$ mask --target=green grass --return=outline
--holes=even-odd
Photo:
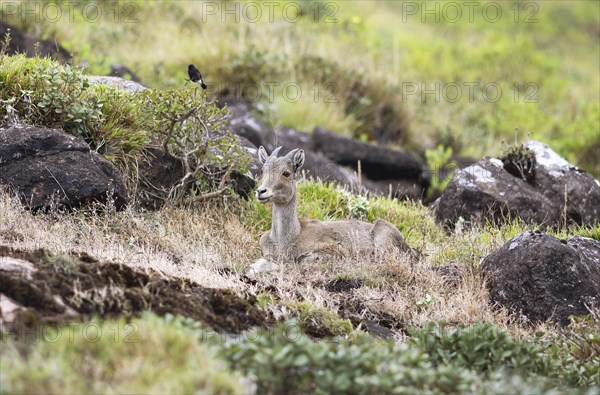
[[[345,340],[338,338],[325,342],[315,342],[298,332],[297,324],[291,322],[278,328],[273,332],[257,331],[249,336],[254,341],[226,344],[223,354],[233,367],[242,371],[256,382],[260,393],[274,394],[279,393],[363,393],[367,394],[384,393],[511,393],[517,391],[523,393],[544,393],[561,392],[586,393],[586,389],[569,388],[590,386],[600,380],[593,361],[584,362],[574,359],[563,349],[545,347],[534,339],[530,341],[518,340],[489,324],[482,323],[454,328],[432,324],[420,329],[410,328],[411,337],[406,344],[378,341],[358,333]]]
[[[192,330],[170,324],[167,320],[146,313],[142,318],[129,323],[122,319],[115,321],[96,321],[73,323],[69,326],[54,328],[38,328],[41,334],[34,343],[27,344],[5,339],[2,343],[0,386],[0,394],[42,394],[71,393],[75,394],[172,393],[205,393],[222,394],[239,393],[247,391],[238,375],[231,372],[209,347],[198,342]]]
[[[104,74],[111,63],[122,63],[131,67],[151,88],[183,88],[187,63],[195,63],[202,71],[213,93],[226,88],[243,92],[252,83],[260,87],[257,108],[272,126],[284,125],[309,130],[318,124],[348,135],[376,138],[383,136],[393,142],[422,150],[442,144],[453,148],[455,154],[473,156],[498,155],[502,141],[512,141],[517,129],[522,140],[531,131],[532,137],[548,144],[571,161],[596,175],[600,174],[597,158],[600,109],[599,42],[597,37],[600,30],[599,3],[588,1],[562,1],[519,3],[518,15],[512,2],[479,2],[470,22],[467,9],[462,9],[463,17],[456,23],[445,21],[441,12],[439,22],[431,14],[422,21],[422,14],[409,15],[401,2],[301,2],[304,16],[296,18],[294,5],[286,21],[282,10],[290,4],[282,2],[273,7],[273,19],[262,4],[263,17],[254,23],[220,15],[227,3],[216,3],[217,15],[202,14],[207,2],[178,2],[163,3],[117,2],[122,11],[128,4],[134,12],[129,18],[102,18],[95,23],[87,23],[80,8],[75,7],[73,23],[36,23],[30,18],[18,19],[13,15],[5,15],[6,20],[28,31],[56,39],[75,53],[74,62],[87,64],[86,73]],[[281,89],[289,81],[302,88],[302,97],[296,102],[288,100]],[[481,13],[488,4],[501,6],[502,17],[491,24]],[[481,88],[487,84],[500,88],[502,93],[497,100],[487,102]],[[447,99],[454,94],[444,84],[461,86],[462,96],[455,102]],[[279,84],[271,98],[265,84]],[[441,9],[453,3],[442,1],[429,5]],[[422,89],[434,89],[435,95],[423,96]],[[101,3],[107,16],[114,7]],[[240,1],[240,11],[252,2]],[[419,87],[414,95],[405,90],[412,87]],[[468,83],[476,86],[471,96]],[[318,5],[320,18],[313,18]],[[325,100],[333,90],[333,100]]]
[[[45,337],[26,344],[8,337],[2,341],[0,394],[31,393],[203,393],[224,394],[248,392],[252,381],[258,392],[266,394],[334,393],[355,394],[435,392],[440,393],[470,392],[497,394],[510,392],[598,394],[592,386],[600,383],[598,340],[594,319],[577,320],[556,339],[556,344],[548,344],[540,337],[517,339],[488,323],[483,322],[455,327],[430,323],[420,328],[408,328],[409,338],[405,343],[377,340],[361,332],[343,333],[345,337],[332,337],[325,341],[315,341],[303,334],[300,323],[291,320],[271,330],[257,329],[240,338],[226,338],[190,319],[144,313],[142,317],[127,322],[123,320],[90,321],[54,328],[39,328]]]
[[[401,201],[380,196],[367,198],[365,196],[352,194],[346,189],[333,184],[320,181],[307,180],[297,184],[298,214],[300,218],[312,218],[327,221],[353,218],[373,222],[378,219],[384,219],[396,225],[406,238],[409,244],[417,244],[421,241],[423,234],[427,234],[429,239],[436,240],[443,237],[443,230],[437,226],[429,214],[427,208],[419,202]],[[270,206],[259,203],[255,198],[243,203],[243,213],[241,217],[244,224],[252,229],[257,234],[270,228],[271,220]]]

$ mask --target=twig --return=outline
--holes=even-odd
[[[205,193],[200,195],[190,197],[185,200],[185,201],[189,203],[201,201],[205,201],[211,199],[219,197],[225,194],[227,190],[228,189],[224,188],[219,190]]]

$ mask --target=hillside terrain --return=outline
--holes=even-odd
[[[52,174],[26,191],[13,182],[0,183],[0,393],[292,393],[490,393],[567,393],[600,394],[600,308],[595,295],[576,301],[584,313],[562,318],[544,309],[551,292],[524,301],[521,310],[503,304],[481,266],[501,251],[513,251],[525,237],[549,239],[556,252],[580,242],[591,251],[600,247],[600,214],[593,208],[600,182],[600,5],[596,2],[482,2],[471,19],[465,14],[455,20],[448,2],[432,2],[430,15],[413,2],[368,1],[222,2],[96,2],[92,8],[74,4],[71,16],[62,2],[50,10],[45,3],[25,1],[0,9],[1,21],[11,26],[0,48],[0,163],[0,180],[31,157],[45,166],[60,149],[45,146],[29,150],[28,134],[67,141],[63,152],[92,151],[93,162],[114,172],[101,194],[74,203],[63,177],[79,173]],[[271,207],[254,199],[255,145],[245,145],[230,120],[244,118],[246,125],[261,124],[284,143],[327,130],[357,142],[350,147],[378,147],[379,152],[408,154],[425,169],[419,196],[374,193],[300,174],[297,186],[299,217],[324,220],[387,220],[399,229],[415,256],[391,256],[376,262],[369,256],[351,256],[308,264],[288,263],[271,272],[255,274],[248,270],[261,256],[259,237],[271,227]],[[477,221],[463,214],[446,223],[435,215],[446,187],[481,181],[468,170],[508,166],[515,163],[519,174],[506,170],[492,187],[500,195],[516,196],[516,185],[538,188],[540,198],[557,205],[552,222],[535,216],[550,207],[524,207],[535,214],[483,207]],[[58,59],[11,53],[11,38],[18,32],[56,42],[72,55]],[[600,288],[600,254],[576,251],[592,275],[576,273],[575,281]],[[564,158],[562,169],[526,147],[543,143]],[[201,69],[208,90],[186,81],[188,63]],[[128,67],[123,76],[151,89],[121,81],[116,87],[100,78]],[[341,164],[326,158],[360,183],[370,170]],[[564,181],[564,196],[542,183],[560,170]],[[171,184],[159,191],[151,169],[168,169]],[[38,4],[42,17],[39,22],[14,10]],[[541,257],[536,274],[566,269],[554,262],[544,269]],[[53,195],[39,192],[55,181],[61,188]],[[500,18],[480,13],[498,6]],[[528,268],[526,252],[514,265]],[[539,279],[522,288],[541,290]],[[543,313],[535,318],[527,307]],[[314,159],[327,156],[315,149]],[[50,17],[57,8],[63,17]]]

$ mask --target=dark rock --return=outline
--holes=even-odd
[[[501,160],[493,158],[485,158],[475,164],[457,172],[434,207],[437,221],[452,229],[461,216],[466,222],[484,222],[488,220],[500,222],[510,218],[518,217],[526,223],[547,226],[559,226],[565,222],[594,225],[600,223],[600,182],[588,174],[572,166],[544,144],[534,141],[524,144],[535,153],[535,161],[529,161],[535,167],[522,176],[506,171]]]
[[[174,186],[182,179],[185,174],[183,165],[181,161],[159,148],[151,147],[145,149],[142,156],[144,159],[139,162],[138,168],[140,184],[140,190],[137,197],[140,206],[149,209],[159,209],[164,205],[169,197],[170,190]],[[187,187],[191,187],[191,181]]]
[[[16,28],[6,23],[0,22],[0,39],[3,41],[7,33],[10,33],[10,42],[6,50],[6,54],[9,55],[20,53],[24,53],[28,57],[44,57],[48,56],[56,60],[66,62],[70,61],[72,56],[68,51],[61,46],[54,40],[41,39],[21,32]]]
[[[310,134],[290,128],[283,127],[276,130],[276,146],[282,146],[281,155],[284,155],[293,149],[300,148],[305,151],[306,158],[303,170],[306,176],[321,180],[327,182],[333,182],[350,187],[350,190],[357,192],[362,191],[359,180],[356,174],[347,170],[341,165],[336,163],[320,153],[313,151],[313,139]]]
[[[399,180],[409,180],[423,186],[428,185],[427,171],[420,161],[411,155],[384,147],[368,144],[349,138],[338,135],[318,126],[313,133],[313,145],[314,149],[340,165],[349,166],[356,169],[360,160],[362,175],[374,181],[390,179]]]
[[[255,179],[249,175],[241,173],[237,171],[233,171],[230,177],[230,181],[234,191],[241,197],[244,199],[248,199],[256,185]]]
[[[254,178],[258,178],[260,176],[262,169],[262,165],[258,159],[258,147],[245,137],[237,136],[239,143],[242,148],[248,155],[251,159],[248,168],[249,171]]]
[[[392,339],[395,333],[391,329],[387,328],[372,320],[365,319],[361,322],[364,325],[365,329],[371,336],[378,337],[384,339]]]
[[[241,102],[228,107],[231,113],[229,119],[229,127],[232,132],[238,136],[246,138],[248,140],[257,147],[263,146],[270,152],[274,149],[275,137],[274,131],[259,120],[251,113],[249,107],[246,103]]]
[[[313,140],[312,135],[305,132],[299,131],[295,129],[286,127],[279,127],[275,132],[275,137],[274,146],[283,146],[284,149],[288,151],[296,148],[300,148],[306,151],[313,151]]]
[[[398,198],[418,199],[424,194],[424,190],[428,183],[427,173],[422,165],[412,156],[385,148],[362,143],[352,139],[338,136],[321,128],[317,128],[313,134],[282,126],[276,130],[271,129],[253,115],[247,102],[239,101],[230,105],[229,129],[241,139],[246,151],[254,158],[249,170],[255,177],[259,177],[261,167],[257,160],[257,147],[263,146],[270,152],[282,145],[281,156],[296,148],[301,148],[305,150],[306,159],[303,171],[309,177],[346,186],[353,192],[368,192],[380,195],[389,195]],[[346,166],[356,168],[358,159],[362,162],[362,179],[361,181],[354,170],[346,170]]]
[[[118,77],[130,80],[139,83],[141,82],[140,78],[128,67],[120,64],[110,64],[110,71],[109,76],[114,77]]]
[[[588,314],[587,306],[600,303],[600,242],[585,237],[572,237],[562,241],[545,233],[537,232],[525,232],[512,239],[501,248],[483,259],[480,268],[487,278],[491,301],[502,305],[517,313],[522,314],[532,321],[542,321],[550,319],[563,324],[568,324],[570,315],[583,315]]]
[[[306,160],[302,170],[307,177],[309,177],[327,182],[335,182],[341,185],[345,185],[354,191],[359,191],[359,186],[358,177],[341,166],[333,162],[321,154],[310,151],[305,151]],[[284,146],[281,151],[281,155],[284,155],[293,149],[292,147]]]
[[[482,223],[487,219],[500,223],[510,217],[518,217],[527,223],[547,224],[556,223],[559,219],[558,211],[559,206],[545,196],[543,192],[538,190],[523,180],[504,171],[500,160],[493,158],[485,158],[477,163],[457,172],[434,207],[437,221],[452,229],[461,216],[466,222],[475,223]]]
[[[117,209],[122,209],[127,203],[127,192],[122,178],[113,165],[96,152],[92,152],[87,144],[81,139],[58,130],[39,127],[21,125],[0,129],[0,183],[16,188],[24,205],[34,211],[47,209],[51,207],[64,208],[73,208],[95,201],[106,203],[109,195]]]
[[[573,166],[558,155],[546,145],[536,141],[529,141],[524,145],[534,152],[536,157],[535,178],[533,185],[544,193],[547,198],[554,201],[560,208],[561,215],[566,213],[566,219],[579,225],[586,224],[593,225],[600,224],[600,182],[591,175]]]
[[[380,180],[374,181],[369,179],[363,178],[360,183],[367,191],[376,195],[387,196],[399,199],[405,199],[418,200],[422,198],[426,190],[421,186],[411,181],[401,180]]]

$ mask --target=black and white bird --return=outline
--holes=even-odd
[[[193,64],[189,64],[188,67],[188,75],[190,79],[192,82],[200,84],[203,89],[205,90],[207,89],[207,85],[203,82],[202,77],[199,71]]]

